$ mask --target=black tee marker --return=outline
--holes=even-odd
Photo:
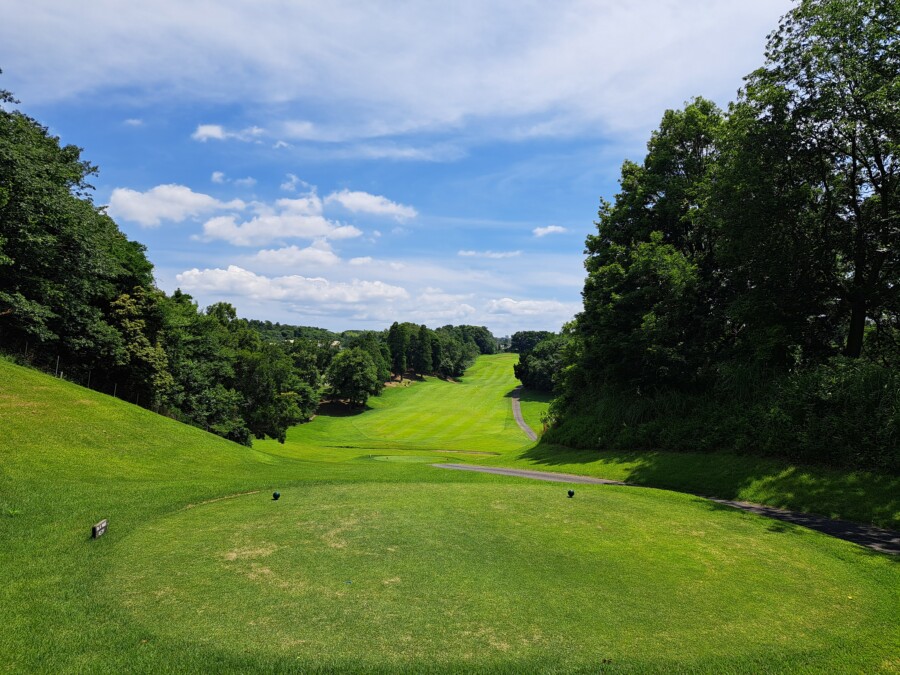
[[[273,493],[272,498],[274,500],[278,500],[280,497],[280,492],[277,491]]]
[[[575,491],[571,489],[569,489],[568,492],[568,497],[570,498],[574,497]]]

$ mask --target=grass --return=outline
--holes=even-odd
[[[366,412],[350,416],[334,409],[291,431],[285,446],[267,441],[246,449],[105,396],[0,361],[0,623],[0,669],[16,672],[317,672],[341,671],[521,672],[897,672],[900,573],[896,561],[845,542],[666,491],[578,485],[575,499],[565,498],[567,486],[432,468],[426,459],[551,467],[515,425],[510,412],[511,359],[505,355],[480,360],[459,384],[430,380],[386,391]],[[111,521],[108,535],[91,542],[89,526],[104,516]],[[577,469],[594,471],[596,465],[569,457]]]

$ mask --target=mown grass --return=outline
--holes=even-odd
[[[0,361],[0,542],[0,670],[31,672],[326,672],[330,671],[611,672],[889,672],[897,670],[900,575],[896,561],[850,544],[720,507],[693,497],[654,490],[584,486],[568,500],[566,486],[441,470],[417,459],[541,465],[510,415],[511,363],[506,356],[481,359],[460,384],[429,380],[388,392],[361,415],[327,414],[291,431],[285,446],[268,442],[246,449],[115,400]],[[89,540],[89,526],[104,516],[110,519],[110,532],[98,541]]]

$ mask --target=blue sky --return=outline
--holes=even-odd
[[[100,167],[95,196],[129,236],[147,245],[159,287],[169,292],[180,286],[203,306],[222,299],[236,305],[240,316],[341,330],[386,327],[395,319],[437,325],[467,323],[487,326],[499,336],[526,329],[557,330],[580,310],[584,237],[592,232],[600,197],[612,199],[623,159],[639,160],[664,111],[700,94],[724,106],[733,99],[744,75],[762,64],[765,36],[792,5],[786,0],[505,1],[425,2],[143,1],[0,0],[0,87],[13,91],[24,109]]]

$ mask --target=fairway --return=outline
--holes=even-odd
[[[482,357],[460,382],[428,380],[389,389],[358,415],[334,410],[290,431],[286,445],[266,441],[246,449],[123,403],[0,361],[3,423],[0,532],[6,545],[0,553],[0,668],[26,672],[617,672],[897,672],[900,569],[894,560],[842,541],[716,505],[693,496],[651,489],[580,485],[570,500],[565,485],[436,469],[432,462],[514,463],[532,447],[511,417],[512,355]],[[88,525],[108,516],[110,532],[96,543],[87,537]]]
[[[422,450],[433,451],[439,459],[441,451],[454,451],[449,456],[460,453],[505,453],[526,447],[531,444],[513,419],[510,395],[518,384],[512,370],[518,356],[514,354],[501,354],[486,358],[480,358],[460,381],[448,382],[430,377],[420,381],[404,380],[405,386],[388,387],[381,396],[368,399],[370,408],[364,412],[328,408],[311,423],[295,427],[288,432],[287,442],[282,446],[273,441],[257,442],[254,447],[275,454],[333,459],[358,454],[343,452],[349,449],[371,449],[388,448],[420,454]],[[325,454],[316,449],[327,449]]]

